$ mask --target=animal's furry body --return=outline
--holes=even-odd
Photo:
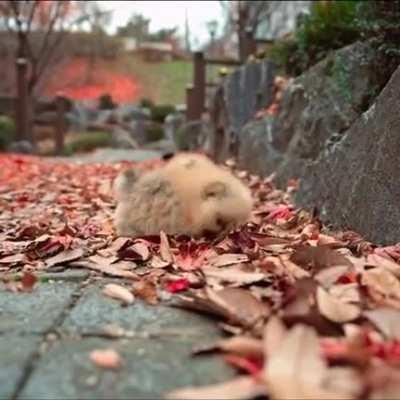
[[[135,236],[157,234],[162,230],[169,234],[187,234],[193,236],[200,236],[206,233],[219,233],[224,232],[246,222],[251,212],[252,202],[250,191],[242,182],[228,171],[218,166],[206,157],[196,154],[186,153],[175,156],[164,167],[140,176],[133,170],[127,170],[118,177],[114,186],[118,203],[115,216],[115,223],[118,236]]]

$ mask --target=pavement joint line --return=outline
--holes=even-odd
[[[204,336],[202,334],[190,333],[168,332],[147,332],[127,331],[126,333],[119,335],[114,336],[106,333],[100,332],[85,332],[77,335],[78,337],[83,338],[99,338],[112,340],[127,339],[150,339],[148,340],[157,339],[170,339],[177,338],[181,339],[190,338],[188,339],[196,338],[200,338]],[[68,333],[64,336],[68,338]]]
[[[37,363],[43,355],[60,337],[57,332],[57,328],[60,327],[71,311],[75,307],[79,300],[81,298],[85,288],[92,282],[90,277],[80,284],[71,296],[71,300],[61,312],[59,316],[55,320],[51,327],[41,334],[42,339],[36,350],[32,352],[24,366],[22,374],[16,385],[13,393],[10,398],[12,400],[17,400],[31,377]],[[49,340],[48,335],[56,333],[55,340],[51,341]]]

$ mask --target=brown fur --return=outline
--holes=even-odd
[[[246,222],[250,214],[252,206],[251,193],[245,185],[228,171],[216,165],[206,157],[198,154],[183,153],[174,157],[163,167],[157,170],[138,176],[130,169],[117,178],[115,187],[118,204],[115,216],[115,223],[118,235],[123,236],[136,236],[150,234],[157,234],[162,230],[170,234],[186,234],[194,236],[201,236],[208,232],[213,233],[222,233]]]

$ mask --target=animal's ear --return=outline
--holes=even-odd
[[[226,185],[222,182],[216,181],[208,184],[207,184],[203,190],[203,197],[207,199],[208,198],[214,197],[216,198],[220,198],[226,195],[227,189]]]

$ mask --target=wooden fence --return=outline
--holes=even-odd
[[[34,146],[36,139],[33,133],[33,125],[38,124],[53,127],[54,149],[55,155],[60,155],[64,146],[64,141],[67,130],[67,124],[66,113],[68,110],[68,99],[62,96],[57,96],[44,106],[51,107],[50,117],[42,118],[42,111],[32,111],[21,98],[6,96],[0,97],[0,113],[8,116],[14,119],[16,128],[16,141],[24,140],[28,141]],[[32,105],[33,110],[37,109],[36,105]],[[47,112],[44,110],[43,115]]]
[[[258,44],[271,44],[272,40],[255,39],[252,30],[247,30],[240,48],[244,50],[240,56],[241,59],[239,59],[206,58],[203,52],[197,52],[193,53],[193,83],[188,85],[186,88],[186,117],[187,121],[200,120],[205,110],[206,98],[206,88],[215,84],[207,81],[207,65],[233,66],[237,67],[245,63],[249,56],[257,53]]]

